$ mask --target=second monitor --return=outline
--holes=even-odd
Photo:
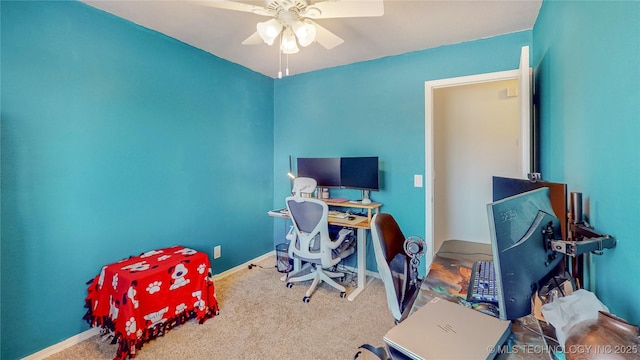
[[[378,157],[341,157],[340,174],[340,186],[344,188],[358,189],[362,190],[379,191],[379,180]]]

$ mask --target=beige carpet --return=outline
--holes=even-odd
[[[340,297],[338,291],[325,284],[321,284],[311,298],[310,303],[303,303],[302,299],[310,282],[299,284],[289,290],[279,278],[283,275],[275,270],[275,257],[269,257],[258,263],[258,267],[241,271],[215,281],[216,295],[220,305],[220,314],[201,325],[193,321],[169,331],[165,336],[147,343],[137,354],[136,359],[343,359],[352,359],[360,344],[367,343],[377,346],[383,346],[382,336],[393,326],[393,319],[388,310],[383,285],[379,279],[374,279],[360,295],[352,302]],[[96,336],[47,358],[51,360],[64,359],[113,359],[117,346]],[[355,280],[348,280],[351,286]]]

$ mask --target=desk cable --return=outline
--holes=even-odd
[[[537,334],[541,336],[543,340],[544,345],[544,349],[546,349],[550,360],[554,360],[554,355],[553,357],[551,349],[549,346],[547,340],[548,336],[545,335],[540,324],[540,320],[536,317],[534,315],[534,318],[538,327],[539,332]],[[535,334],[536,332],[532,330],[534,329],[529,329],[525,324],[521,322],[521,324],[524,328],[534,332]],[[535,298],[531,297],[531,307],[533,310],[534,306],[534,299]]]
[[[264,269],[268,269],[263,266],[258,264],[255,264],[251,263],[248,265],[248,269],[253,269],[251,268],[258,267]],[[277,265],[273,266],[276,268],[277,268]],[[271,267],[268,268],[271,269]]]
[[[552,352],[547,342],[547,336],[543,334],[539,319],[536,318],[536,324],[538,325],[538,329],[542,337],[544,344],[544,349],[547,349],[549,358],[550,360],[554,360],[554,358],[552,354]]]
[[[521,320],[517,320],[523,328],[535,334],[553,342],[559,344],[557,340],[549,336],[544,334],[541,329],[539,322],[540,321],[536,318],[539,330],[540,331],[530,328],[525,322]]]
[[[357,287],[357,278],[358,280],[357,272],[355,272],[349,268],[342,264],[338,264],[336,267],[337,271],[345,273],[343,285],[350,288],[353,287]]]

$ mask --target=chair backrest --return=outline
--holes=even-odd
[[[314,198],[303,198],[296,196],[286,197],[286,204],[294,226],[295,238],[289,246],[289,256],[296,257],[308,262],[320,264],[324,268],[332,266],[332,249],[327,246],[330,241],[328,226],[328,207],[325,202]]]
[[[317,186],[317,182],[315,179],[306,177],[299,177],[294,179],[292,190],[292,193],[297,197],[301,197],[306,194],[307,195],[312,194],[315,190]]]
[[[390,214],[378,213],[372,219],[371,229],[375,255],[379,274],[384,284],[389,309],[393,316],[396,322],[402,321],[408,314],[418,292],[418,289],[410,285],[410,260],[404,252],[404,247],[405,237],[394,218]]]

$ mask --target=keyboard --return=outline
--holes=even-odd
[[[344,219],[348,217],[349,215],[349,214],[336,211],[332,210],[331,209],[328,213],[328,216],[335,217],[335,218]]]
[[[467,296],[467,300],[471,302],[485,302],[497,304],[498,302],[498,288],[496,282],[493,261],[486,260],[484,261],[478,261],[472,265],[471,277]]]

